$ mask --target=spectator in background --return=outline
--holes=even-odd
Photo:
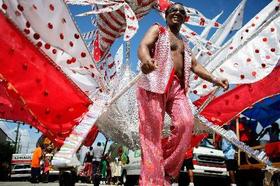
[[[49,173],[51,168],[50,159],[50,154],[45,154],[43,160],[44,158],[43,169],[42,182],[44,183],[48,183]]]
[[[182,168],[181,167],[181,171],[182,169],[183,171],[186,166],[186,171],[187,175],[189,178],[189,186],[194,186],[194,181],[193,168],[194,170],[193,161],[193,148],[190,149],[186,151],[188,152],[185,153],[185,157]]]
[[[229,173],[230,180],[231,184],[231,186],[236,186],[235,173],[235,172],[237,169],[238,168],[237,161],[235,158],[236,153],[236,149],[234,147],[232,143],[223,138],[222,137],[222,142],[221,147],[225,157],[225,161],[227,170]],[[232,136],[237,139],[237,137],[235,133],[231,130],[229,125],[224,125],[224,129],[227,130],[228,134],[228,135]]]
[[[36,146],[36,148],[33,153],[32,157],[31,168],[31,182],[34,183],[39,183],[40,175],[40,161],[42,157],[43,153],[44,145],[39,143]]]
[[[94,186],[98,186],[100,181],[100,177],[101,171],[100,172],[101,164],[101,159],[103,155],[104,148],[101,146],[101,142],[98,142],[96,147],[94,147],[92,151],[93,151],[93,160],[92,164],[93,168],[93,180]]]
[[[109,155],[105,154],[102,158],[101,163],[101,173],[102,177],[101,180],[101,184],[105,184],[107,179],[107,165],[108,167],[107,156]]]
[[[84,163],[84,168],[83,170],[88,182],[91,180],[92,180],[92,172],[93,168],[92,166],[93,156],[91,152],[90,153],[90,149],[86,154],[85,156]]]

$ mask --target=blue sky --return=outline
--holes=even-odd
[[[212,19],[214,17],[222,11],[224,12],[217,22],[223,23],[230,14],[242,0],[185,0],[180,0],[175,2],[180,2],[186,6],[190,7],[195,8],[202,13],[208,18]],[[154,9],[149,14],[144,17],[139,23],[139,29],[137,33],[131,41],[131,61],[133,70],[136,70],[137,58],[137,53],[136,55],[138,45],[145,33],[151,25],[157,22],[164,24],[166,23],[164,21]],[[86,32],[90,31],[94,28],[91,24],[90,17],[74,17],[78,14],[90,9],[90,7],[84,7],[74,6],[70,5],[69,8],[81,32]],[[270,0],[247,0],[244,15],[244,20],[243,24],[247,23],[251,18],[255,15],[268,4],[272,1]],[[123,43],[123,39],[119,37],[113,45],[111,49],[112,54],[114,55],[119,46]],[[34,141],[38,139],[39,135],[33,128],[30,132],[32,137]],[[190,27],[195,31],[199,33],[202,31],[202,28],[196,27]],[[96,141],[104,141],[105,139],[103,135],[99,135]],[[17,126],[9,123],[8,125],[10,129],[11,129]],[[30,128],[26,125],[21,128],[28,129]],[[216,30],[212,29],[210,33],[212,33]]]

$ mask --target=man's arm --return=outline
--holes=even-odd
[[[159,32],[159,26],[157,25],[153,25],[146,33],[140,44],[138,48],[138,58],[140,59],[141,63],[141,69],[144,74],[147,74],[151,72],[156,69],[157,65],[155,61],[152,58],[150,52],[151,50],[154,46],[158,38]]]
[[[201,78],[212,83],[221,87],[225,89],[225,90],[228,89],[228,80],[226,79],[219,79],[215,77],[205,69],[202,65],[198,63],[194,56],[192,55],[191,67],[192,71],[196,74]]]

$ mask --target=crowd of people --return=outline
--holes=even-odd
[[[125,147],[122,146],[116,143],[112,143],[107,153],[105,153],[104,148],[105,147],[102,147],[100,142],[98,142],[96,147],[90,147],[88,152],[86,154],[83,165],[83,169],[80,172],[80,176],[82,176],[87,178],[86,182],[93,182],[94,185],[104,184],[108,184],[121,185],[122,183],[121,177],[122,175],[122,166],[130,162],[129,161],[129,160],[127,152],[125,151]]]

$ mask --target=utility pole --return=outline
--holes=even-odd
[[[19,137],[19,131],[20,125],[17,121],[16,137],[15,146],[15,153],[19,152],[18,151],[18,145],[19,141],[18,143]]]

